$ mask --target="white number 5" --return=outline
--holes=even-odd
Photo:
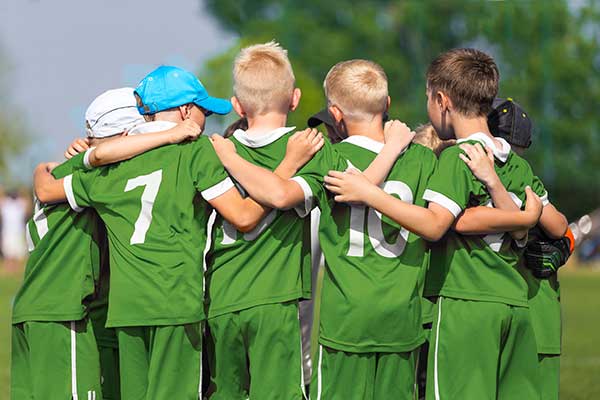
[[[162,169],[149,174],[136,177],[128,180],[124,191],[127,192],[141,186],[145,186],[141,199],[141,211],[135,223],[135,228],[130,240],[131,245],[144,243],[146,235],[152,221],[152,211],[155,200],[157,196],[162,179]]]

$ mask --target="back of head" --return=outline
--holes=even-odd
[[[271,112],[288,113],[295,86],[295,77],[286,51],[277,43],[272,41],[267,43],[254,45],[242,49],[235,60],[233,70],[234,94],[244,109],[245,113],[250,116],[263,115]]]
[[[85,113],[86,129],[88,137],[98,139],[114,136],[132,129],[136,126],[142,124],[144,120],[137,110],[136,101],[133,88],[124,87],[122,88],[109,90],[103,93],[94,99],[88,107]]]
[[[492,57],[481,51],[469,48],[461,48],[448,51],[438,56],[430,65],[427,72],[427,90],[433,93],[440,91],[445,93],[451,100],[455,110],[466,117],[485,117],[492,110],[492,103],[498,92],[499,72],[497,66]]]
[[[331,68],[324,81],[324,88],[329,106],[336,106],[342,111],[345,119],[354,120],[372,119],[375,115],[382,114],[388,109],[388,86],[387,77],[382,67],[375,62],[359,59],[339,62]]]
[[[455,144],[457,142],[451,139],[445,140],[440,139],[431,123],[428,123],[423,125],[418,126],[415,130],[415,136],[412,142],[420,144],[432,150],[438,157],[444,149]]]

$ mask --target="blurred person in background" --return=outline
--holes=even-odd
[[[0,198],[0,214],[2,222],[1,227],[1,241],[2,253],[4,260],[4,268],[10,272],[15,272],[22,263],[26,254],[25,231],[25,223],[27,216],[28,204],[26,199],[16,191],[9,191],[7,195]]]

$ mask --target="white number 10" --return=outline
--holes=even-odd
[[[133,234],[130,239],[130,243],[131,245],[144,243],[146,235],[152,221],[152,211],[155,200],[157,196],[162,179],[162,169],[149,174],[136,177],[128,180],[124,191],[127,192],[144,185],[144,189],[141,198],[141,211],[135,223]]]
[[[368,208],[367,220],[368,236],[373,249],[380,255],[387,258],[393,258],[401,255],[405,247],[409,232],[404,228],[401,229],[395,242],[391,244],[387,242],[383,232],[382,219],[382,214],[376,210]],[[364,206],[351,206],[350,217],[350,231],[348,256],[360,257],[364,256],[364,237],[365,215],[367,208]],[[413,204],[413,195],[410,189],[405,183],[398,181],[388,181],[384,184],[383,189],[386,193],[398,195],[402,201]]]

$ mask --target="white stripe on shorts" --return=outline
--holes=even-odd
[[[77,387],[77,378],[76,355],[76,324],[75,320],[70,322],[71,344],[71,382],[72,400],[78,400]]]
[[[304,382],[304,360],[302,342],[302,328],[301,324],[300,315],[299,303],[297,303],[298,317],[298,323],[300,347],[300,367],[301,375],[300,384],[302,393],[305,400],[309,400],[306,394]]]
[[[438,308],[438,319],[436,327],[436,335],[435,350],[434,357],[435,355],[434,364],[434,380],[435,400],[440,400],[439,390],[438,369],[438,359],[439,337],[439,331],[441,322],[442,314],[442,299],[441,295],[438,300],[439,303]]]
[[[321,400],[322,388],[322,354],[323,350],[322,345],[319,345],[319,360],[318,365],[317,386],[317,399],[315,400]]]

